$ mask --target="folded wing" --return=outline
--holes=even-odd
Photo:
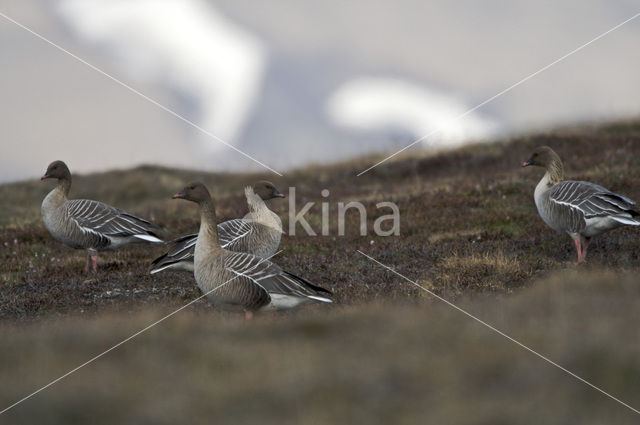
[[[240,244],[242,240],[250,235],[254,231],[255,225],[254,221],[243,219],[233,219],[220,223],[217,227],[220,245],[224,248],[233,251],[235,246]]]
[[[150,274],[154,274],[166,269],[171,268],[193,272],[193,266],[195,247],[198,235],[197,233],[181,237],[170,242],[172,245],[167,253],[157,258],[152,262]]]
[[[98,201],[88,200],[72,200],[65,204],[69,218],[76,223],[79,228],[84,232],[88,232],[98,234],[105,237],[134,237],[153,242],[162,242],[155,232],[159,227],[148,221]]]
[[[585,219],[600,217],[609,217],[615,220],[628,224],[637,223],[636,217],[640,214],[636,211],[635,203],[631,200],[621,195],[616,194],[601,186],[592,183],[580,181],[563,181],[555,186],[550,190],[549,197],[550,201],[556,205],[570,208],[575,211],[581,213]],[[625,223],[628,221],[632,223]]]
[[[167,253],[156,259],[152,262],[151,269],[151,274],[153,274],[169,268],[188,271],[193,271],[193,265],[196,241],[199,234],[195,233],[181,237],[171,242],[171,247]],[[229,250],[246,251],[246,246],[245,239],[255,232],[255,226],[260,224],[249,220],[241,219],[233,219],[217,225],[219,240],[221,247]]]
[[[258,286],[268,293],[272,300],[278,296],[283,296],[298,299],[303,302],[305,299],[331,303],[332,301],[325,297],[321,296],[321,293],[331,294],[331,292],[293,274],[283,270],[278,266],[268,260],[248,254],[236,252],[229,252],[225,259],[225,267],[234,274],[250,280],[254,284]]]

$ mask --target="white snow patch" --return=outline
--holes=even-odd
[[[165,87],[194,103],[197,109],[194,114],[183,110],[178,112],[226,142],[234,144],[259,94],[265,63],[265,50],[257,38],[228,20],[203,0],[61,0],[56,7],[62,18],[80,38],[105,49],[115,59],[116,65],[132,79]],[[216,151],[224,145],[204,136],[201,141],[207,150]]]
[[[455,97],[439,93],[422,86],[410,83],[400,79],[390,78],[360,77],[343,84],[331,95],[327,103],[327,113],[334,124],[348,128],[359,130],[373,130],[400,129],[410,132],[417,139],[438,131],[422,141],[424,145],[432,147],[456,146],[469,141],[485,139],[495,134],[498,126],[492,121],[474,112],[459,119],[470,107]]]

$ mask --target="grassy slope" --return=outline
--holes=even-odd
[[[552,233],[537,216],[531,195],[542,170],[518,168],[535,146],[548,143],[564,158],[568,177],[591,180],[640,200],[640,168],[636,165],[640,152],[640,124],[622,123],[595,128],[570,129],[487,145],[474,146],[434,156],[406,156],[357,178],[354,174],[371,163],[364,160],[291,172],[279,180],[267,175],[218,175],[147,167],[75,178],[72,196],[99,199],[154,220],[172,237],[195,230],[198,221],[194,206],[167,198],[187,181],[200,178],[216,191],[220,220],[243,215],[246,208],[239,189],[244,183],[267,177],[281,187],[296,185],[298,209],[307,201],[316,201],[308,220],[319,232],[321,189],[330,189],[331,214],[336,215],[336,203],[359,200],[367,206],[370,230],[377,215],[376,202],[396,201],[402,213],[401,237],[360,237],[355,213],[349,216],[346,237],[338,237],[336,220],[331,221],[330,235],[285,237],[276,263],[334,291],[338,307],[319,306],[288,314],[263,315],[252,323],[214,311],[203,301],[12,411],[11,422],[70,423],[120,405],[119,420],[171,422],[182,416],[226,422],[256,419],[264,414],[266,423],[404,422],[413,423],[416,416],[435,422],[480,423],[565,423],[579,415],[580,423],[597,423],[613,415],[616,423],[632,423],[632,413],[459,314],[432,301],[429,296],[356,253],[358,248],[441,295],[455,301],[637,407],[640,403],[640,368],[637,323],[638,232],[633,229],[617,230],[595,240],[587,267],[568,273],[575,255],[568,237]],[[191,277],[177,272],[148,276],[145,268],[163,247],[138,246],[100,255],[101,277],[89,280],[79,274],[85,254],[59,246],[45,231],[39,218],[39,203],[51,185],[37,181],[0,186],[0,313],[7,342],[0,350],[1,364],[13,366],[0,372],[0,403],[6,404],[160,317],[162,313],[199,295]],[[273,205],[285,217],[287,208],[282,201]],[[237,404],[250,400],[249,409]]]

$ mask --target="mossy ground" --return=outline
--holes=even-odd
[[[320,202],[330,202],[329,236],[309,236],[298,226],[296,236],[285,236],[275,263],[333,291],[336,305],[320,305],[288,313],[264,314],[249,322],[235,315],[216,311],[202,300],[0,417],[8,423],[113,423],[246,422],[281,423],[636,423],[637,415],[465,316],[359,254],[359,249],[433,292],[456,303],[633,406],[640,407],[640,348],[638,344],[640,244],[638,229],[623,228],[598,237],[589,252],[589,265],[576,268],[573,245],[567,236],[554,234],[538,217],[531,194],[543,170],[519,168],[536,145],[550,144],[564,160],[568,178],[590,180],[640,201],[640,124],[632,122],[561,130],[429,155],[412,152],[356,178],[356,174],[380,158],[373,157],[290,172],[283,178],[266,174],[218,174],[151,167],[74,177],[72,197],[98,199],[154,221],[164,228],[168,239],[197,230],[196,206],[168,198],[190,180],[203,180],[215,193],[220,221],[246,214],[242,186],[266,177],[283,190],[295,185],[297,210],[307,202],[316,202],[306,218],[318,234],[322,223]],[[139,245],[99,255],[100,275],[88,277],[81,273],[86,254],[63,247],[51,238],[42,225],[39,207],[52,183],[36,181],[0,185],[0,319],[4,342],[0,348],[1,405],[13,402],[201,294],[190,275],[178,271],[148,275],[148,263],[163,252],[163,246]],[[372,235],[373,220],[390,211],[375,208],[382,201],[395,201],[401,212],[401,236],[383,237]],[[369,236],[360,237],[358,215],[353,211],[347,215],[346,236],[337,236],[337,202],[361,201],[367,209]],[[271,202],[288,230],[288,200]],[[331,191],[328,199],[320,196],[323,189]]]

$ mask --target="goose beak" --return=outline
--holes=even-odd
[[[526,167],[531,165],[532,164],[532,160],[531,159],[527,159],[529,160],[524,161],[522,165],[522,167]]]
[[[49,177],[46,173],[39,179],[42,181],[49,178]]]
[[[185,197],[186,195],[184,191],[185,190],[181,190],[181,191],[177,193],[172,196],[172,199],[181,199]]]
[[[283,194],[279,192],[276,192],[274,195],[274,197],[281,198],[286,198],[286,195]]]

